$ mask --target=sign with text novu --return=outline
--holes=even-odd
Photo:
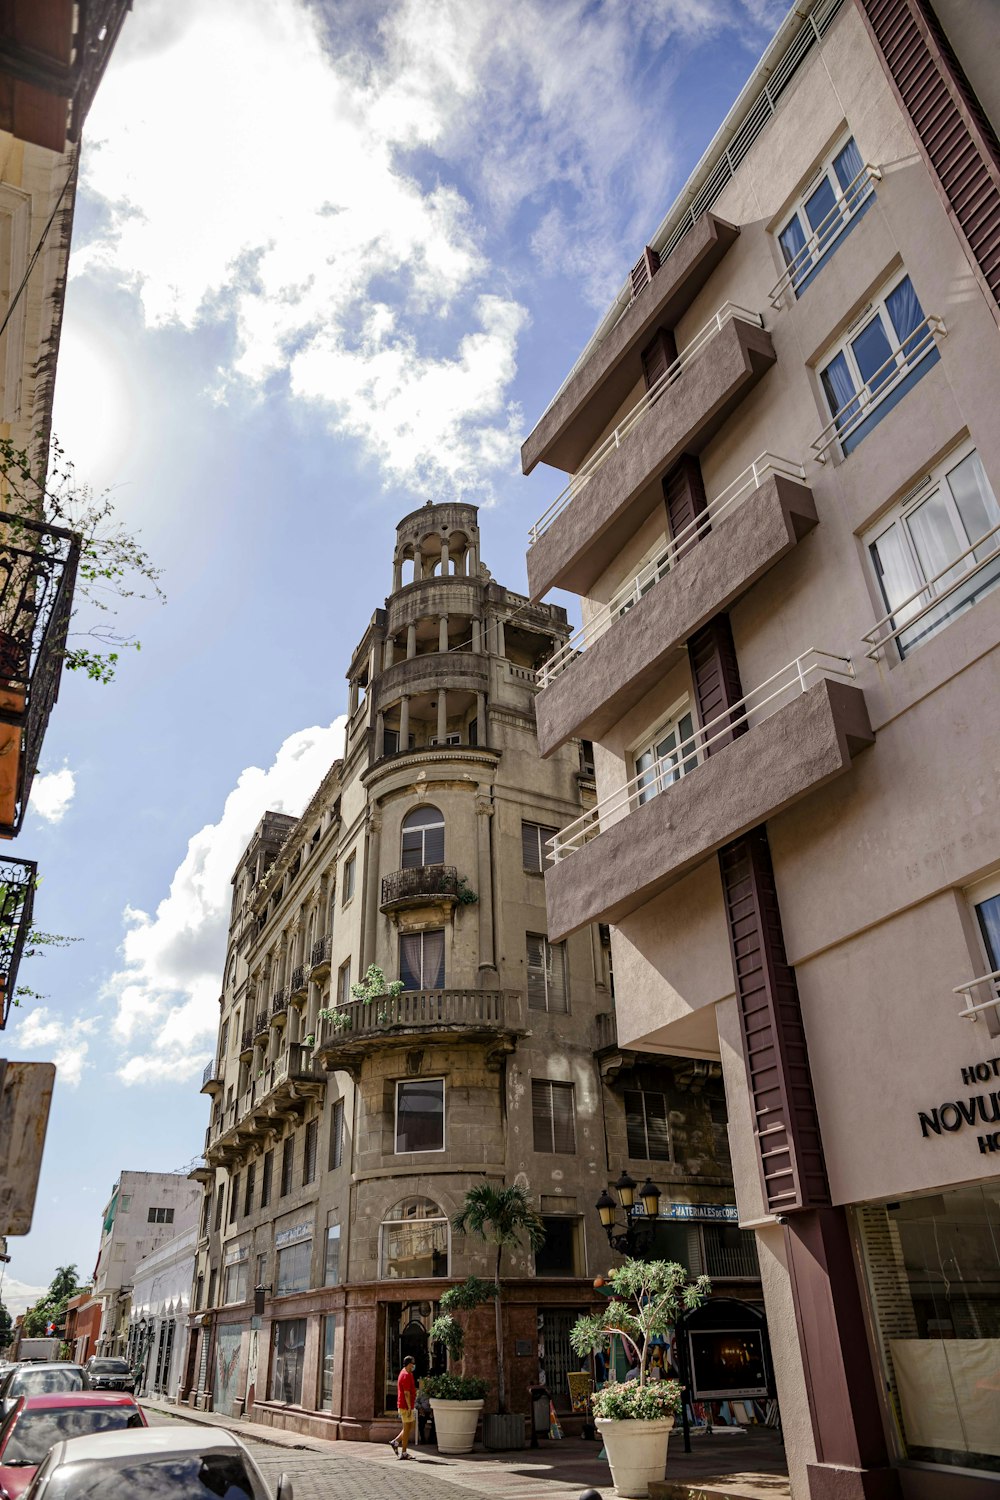
[[[956,1133],[965,1127],[1000,1126],[1000,1087],[989,1091],[982,1091],[947,1100],[935,1108],[917,1111],[922,1136],[926,1139],[933,1135]],[[962,1084],[967,1087],[1000,1081],[1000,1055],[961,1068]],[[1000,1153],[1000,1127],[977,1136],[980,1154]]]

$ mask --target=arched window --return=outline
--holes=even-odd
[[[415,1197],[400,1201],[388,1212],[381,1226],[380,1275],[381,1279],[421,1279],[431,1277],[446,1277],[448,1273],[448,1220],[438,1205],[431,1199]]]
[[[401,861],[404,869],[444,863],[444,835],[445,825],[443,815],[436,807],[424,806],[413,810],[403,819]]]

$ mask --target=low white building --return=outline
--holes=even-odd
[[[183,1364],[197,1241],[197,1228],[193,1226],[147,1256],[136,1266],[132,1293],[127,1355],[136,1373],[136,1394],[165,1396],[169,1400],[176,1400]]]
[[[196,1224],[201,1189],[178,1173],[122,1171],[103,1213],[101,1245],[95,1270],[94,1295],[102,1302],[102,1322],[98,1351],[103,1355],[122,1355],[125,1351],[125,1340],[130,1324],[129,1304],[138,1263]]]

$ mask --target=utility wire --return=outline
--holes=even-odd
[[[68,190],[77,180],[79,165],[79,146],[76,146],[72,167],[29,261],[23,277],[16,291],[12,297],[6,313],[0,325],[1,338],[23,293]]]

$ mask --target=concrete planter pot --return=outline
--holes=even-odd
[[[596,1425],[607,1452],[617,1496],[633,1500],[644,1500],[648,1496],[650,1482],[664,1480],[669,1436],[674,1424],[673,1416],[650,1420],[596,1418]]]
[[[484,1405],[483,1399],[462,1401],[431,1398],[431,1408],[433,1413],[437,1447],[440,1453],[461,1454],[471,1452],[474,1446],[479,1417]]]
[[[492,1451],[522,1450],[525,1446],[525,1420],[521,1414],[503,1414],[495,1413],[483,1417],[483,1441],[486,1449]]]

